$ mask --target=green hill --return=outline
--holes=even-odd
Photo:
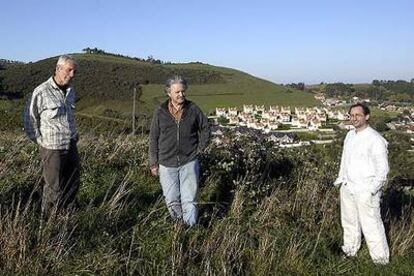
[[[98,54],[73,54],[80,64],[80,69],[76,79],[76,86],[79,98],[78,107],[80,112],[97,115],[104,115],[111,111],[121,117],[125,117],[130,113],[133,87],[139,86],[139,96],[138,111],[142,113],[149,113],[155,105],[164,99],[163,85],[166,79],[175,74],[183,75],[189,82],[188,98],[197,102],[205,112],[213,111],[216,106],[226,107],[231,106],[241,106],[245,104],[284,105],[317,105],[311,94],[288,88],[254,77],[241,71],[199,63],[175,64],[155,64],[130,58]],[[0,91],[27,94],[52,74],[57,58],[53,57],[32,63],[11,65],[0,71]]]

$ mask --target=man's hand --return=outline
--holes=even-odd
[[[335,187],[339,187],[343,182],[342,178],[339,178],[334,181],[336,182],[333,182],[333,186]]]
[[[151,167],[151,174],[154,176],[158,176],[159,174],[159,166],[157,165],[155,165]]]

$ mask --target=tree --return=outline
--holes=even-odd
[[[303,91],[305,90],[305,84],[304,82],[300,82],[298,83],[294,83],[288,84],[285,86],[290,87],[295,88],[295,89]]]
[[[326,85],[325,89],[325,93],[330,97],[337,97],[344,96],[348,97],[353,95],[355,91],[351,84],[346,84],[339,82],[337,83],[331,83]]]
[[[227,125],[229,123],[229,119],[228,119],[224,117],[219,117],[218,119],[218,123],[221,125]]]
[[[372,85],[376,86],[380,86],[381,84],[379,80],[373,80],[372,83]]]
[[[83,49],[82,50],[82,51],[88,54],[91,53],[91,49],[88,47]]]

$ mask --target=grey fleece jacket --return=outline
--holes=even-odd
[[[179,167],[197,158],[198,154],[206,148],[210,137],[210,130],[207,118],[196,104],[190,101],[186,100],[183,107],[183,113],[180,121],[176,121],[170,113],[168,109],[168,100],[156,108],[153,116],[150,130],[149,153],[150,167],[160,164],[167,167]]]

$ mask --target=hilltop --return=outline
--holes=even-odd
[[[150,113],[156,104],[164,99],[163,85],[168,77],[175,74],[180,74],[187,78],[190,84],[188,97],[198,103],[204,111],[210,112],[216,107],[239,106],[246,104],[289,105],[317,105],[312,94],[275,84],[234,69],[204,64],[199,62],[180,64],[166,63],[162,64],[149,62],[123,56],[107,55],[90,53],[73,54],[80,64],[80,70],[76,80],[76,85],[79,97],[78,106],[79,110],[85,113],[97,115],[103,115],[112,110],[120,116],[127,116],[131,109],[132,92],[134,87],[138,87],[139,102],[138,106],[139,112]],[[10,65],[5,69],[0,71],[0,92],[28,94],[39,84],[45,80],[52,74],[57,57],[53,57],[31,63]]]

